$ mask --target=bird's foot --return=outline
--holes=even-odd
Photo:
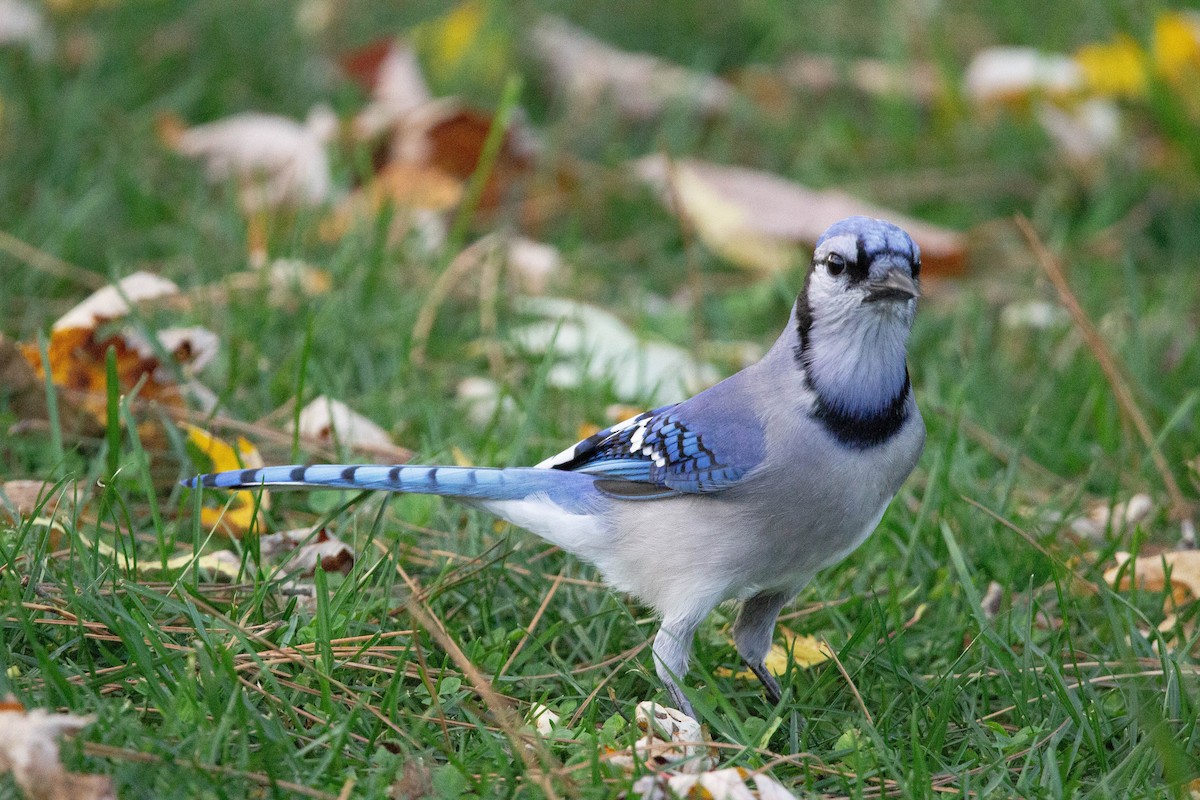
[[[774,675],[771,674],[763,663],[756,664],[750,663],[748,665],[753,673],[758,679],[763,686],[765,694],[769,702],[773,704],[777,704],[781,702],[782,696],[782,691]]]

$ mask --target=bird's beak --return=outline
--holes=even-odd
[[[906,270],[898,267],[888,271],[882,279],[867,282],[867,294],[863,302],[870,303],[895,300],[900,301],[918,298],[921,293],[919,287]]]

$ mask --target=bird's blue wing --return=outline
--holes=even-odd
[[[607,493],[633,498],[648,498],[677,493],[707,493],[721,491],[738,482],[761,461],[763,452],[761,423],[750,410],[738,402],[737,382],[726,381],[683,403],[654,409],[599,432],[537,466],[586,473],[614,479],[600,487]]]

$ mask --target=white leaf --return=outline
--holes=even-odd
[[[0,772],[11,772],[16,783],[30,800],[104,800],[117,798],[111,780],[105,776],[67,772],[60,763],[57,739],[64,734],[75,733],[93,722],[95,717],[48,713],[43,710],[6,710],[16,703],[4,702],[5,710],[0,710]]]
[[[299,432],[303,436],[331,444],[336,443],[351,449],[377,450],[394,448],[395,444],[386,430],[366,417],[354,411],[342,401],[322,395],[315,399],[302,409],[299,415]]]
[[[603,42],[558,17],[544,16],[532,27],[531,42],[535,53],[549,68],[548,74],[570,103],[586,110],[608,101],[625,117],[636,120],[651,119],[674,105],[694,108],[707,116],[724,113],[729,107],[736,92],[731,85],[711,75],[687,69],[649,54],[625,52]]]
[[[398,39],[394,41],[378,68],[372,93],[372,101],[356,118],[354,123],[355,135],[364,139],[371,139],[395,126],[418,109],[430,103],[433,97],[426,83],[413,49],[407,42]]]
[[[616,395],[623,400],[652,402],[655,406],[682,399],[716,382],[720,376],[715,367],[694,358],[684,349],[668,343],[642,341],[615,316],[594,306],[558,298],[521,298],[519,308],[547,319],[518,328],[511,334],[519,346],[532,353],[555,353],[567,361],[555,365],[548,373],[549,382],[561,388],[577,387],[586,379],[597,381],[611,380]]]
[[[336,132],[338,123],[333,111],[325,105],[312,108],[304,123],[273,114],[246,112],[206,124],[184,129],[165,126],[163,135],[169,145],[182,154],[202,161],[209,180],[216,183],[237,180],[241,183],[241,202],[245,210],[252,211],[288,205],[317,205],[329,199],[332,193],[332,181],[325,145]]]
[[[75,328],[94,329],[102,322],[123,317],[130,312],[130,304],[176,294],[180,291],[175,283],[147,271],[138,271],[122,279],[116,284],[103,287],[70,310],[54,323],[52,331]]]
[[[0,0],[0,45],[26,46],[32,56],[43,61],[53,53],[53,37],[42,10],[35,5],[19,0]]]
[[[994,47],[981,50],[975,55],[964,76],[964,89],[968,98],[979,104],[1008,102],[1037,94],[1061,96],[1080,91],[1084,85],[1084,75],[1076,60],[1064,55],[1048,54],[1026,47]]]

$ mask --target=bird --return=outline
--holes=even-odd
[[[925,427],[915,400],[907,364],[907,344],[920,294],[920,249],[905,231],[888,221],[851,216],[834,223],[817,239],[810,265],[783,332],[761,360],[684,401],[649,410],[594,434],[531,467],[486,468],[419,465],[298,465],[247,469],[197,476],[183,483],[194,488],[251,489],[258,487],[331,488],[441,495],[484,509],[596,566],[610,587],[632,594],[662,618],[651,649],[657,674],[676,708],[697,718],[683,687],[696,631],[711,611],[726,601],[741,602],[733,627],[734,646],[775,706],[782,702],[782,689],[765,664],[779,613],[819,571],[843,560],[870,535],[924,451]]]

